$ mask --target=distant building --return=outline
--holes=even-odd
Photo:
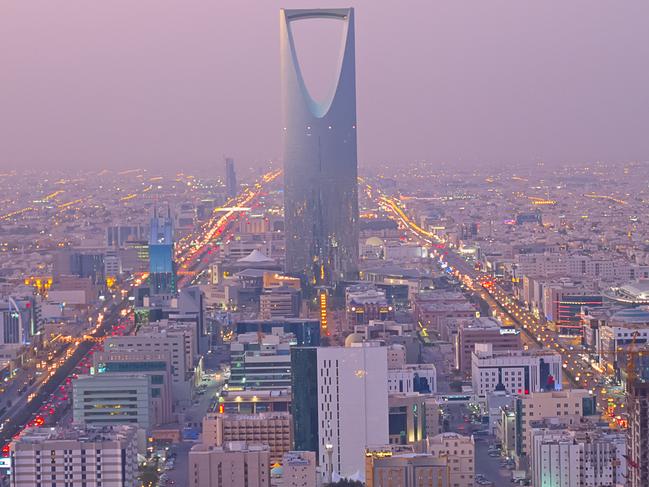
[[[135,487],[138,483],[138,467],[137,428],[122,425],[97,428],[31,428],[11,443],[10,452],[12,466],[11,487],[48,487],[57,485],[72,487]]]
[[[476,344],[472,357],[472,379],[473,391],[478,397],[486,398],[487,394],[494,391],[498,385],[502,384],[507,392],[518,394],[527,394],[534,392],[560,390],[562,378],[562,360],[560,355],[551,351],[537,351],[533,352],[511,351],[495,352],[490,344]]]
[[[176,291],[176,268],[174,260],[174,250],[173,233],[171,212],[168,206],[166,212],[159,208],[155,208],[153,217],[151,221],[149,245],[149,259],[150,263],[149,276],[150,285],[152,294],[174,294]]]
[[[270,487],[270,453],[268,447],[263,445],[249,445],[244,442],[232,442],[221,447],[199,444],[193,446],[189,452],[189,476],[188,487]]]
[[[261,336],[256,333],[249,333],[237,336],[237,341],[230,344],[231,362],[231,373],[228,385],[230,391],[243,390],[279,390],[291,388],[291,371],[290,336],[269,335]]]
[[[285,317],[290,318],[295,318],[299,316],[301,304],[301,295],[300,290],[286,286],[263,290],[260,297],[260,315],[261,319],[269,319]]]
[[[461,371],[465,373],[471,373],[471,355],[474,349],[476,343],[491,343],[494,351],[516,350],[520,350],[521,346],[520,339],[520,332],[514,328],[508,327],[503,327],[502,323],[496,319],[491,317],[480,317],[466,323],[461,324],[458,329],[456,348],[456,367]]]
[[[0,301],[0,345],[17,344],[24,344],[29,343],[32,337],[41,331],[42,325],[34,298],[30,297],[18,298],[8,297]]]
[[[234,159],[229,157],[225,158],[225,182],[227,195],[230,199],[236,197],[238,190]]]
[[[265,334],[276,334],[273,329],[281,329],[285,333],[290,333],[294,335],[296,339],[296,344],[302,346],[319,346],[321,337],[320,332],[320,323],[318,319],[300,318],[277,318],[266,320],[243,320],[236,323],[236,334],[263,332]]]

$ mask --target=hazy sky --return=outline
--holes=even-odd
[[[649,160],[649,2],[645,0],[361,0],[350,3],[356,7],[357,76],[359,155],[362,164],[421,160],[470,164],[524,161],[569,162],[599,160]],[[250,0],[1,0],[0,5],[0,168],[126,168],[130,167],[205,168],[215,164],[221,174],[223,154],[232,154],[242,166],[280,159],[278,9],[282,7],[348,6],[337,2]],[[327,61],[340,47],[326,36],[303,36],[302,53]],[[313,73],[327,74],[315,64]]]

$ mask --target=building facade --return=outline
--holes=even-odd
[[[328,284],[356,274],[358,267],[358,240],[359,236],[357,174],[354,14],[353,8],[345,9],[281,9],[280,14],[280,39],[282,110],[286,252],[286,268],[288,272],[305,276],[311,285]],[[292,23],[314,18],[343,22],[343,44],[337,84],[323,103],[315,102],[307,89],[297,57],[292,28]]]

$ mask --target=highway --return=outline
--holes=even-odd
[[[62,346],[63,359],[53,363],[49,363],[48,372],[41,381],[36,381],[7,407],[1,427],[0,435],[1,455],[8,456],[10,440],[28,426],[42,426],[54,421],[64,413],[70,402],[71,377],[77,368],[86,370],[90,361],[89,357],[105,337],[113,333],[122,318],[130,314],[131,304],[128,298],[131,288],[142,283],[147,276],[142,276],[114,291],[114,297],[107,303],[102,303],[90,315],[88,321],[96,326],[87,331],[83,338]],[[232,209],[223,214],[216,213],[192,235],[180,240],[176,247],[176,261],[190,274],[197,274],[206,263],[203,257],[211,248],[213,239],[217,238],[232,228],[244,213]],[[265,186],[276,179],[282,171],[272,171],[262,176],[261,180],[232,200],[231,206],[239,207],[252,206],[263,192]],[[23,377],[35,375],[35,370],[21,371],[21,381],[14,381],[19,388]],[[183,276],[178,282],[179,287],[186,285],[189,276]],[[57,409],[49,409],[49,405],[57,400]]]
[[[523,342],[529,346],[556,351],[563,357],[564,383],[588,390],[597,395],[598,406],[612,425],[625,426],[626,422],[624,413],[625,401],[620,388],[594,366],[587,353],[580,345],[561,337],[545,323],[542,322],[505,290],[500,282],[493,277],[478,270],[452,249],[438,236],[422,228],[411,219],[396,199],[384,195],[368,185],[367,194],[376,201],[388,216],[396,220],[417,237],[420,242],[428,247],[438,264],[474,291],[480,293],[491,307],[495,315],[505,315],[511,322],[528,339]]]

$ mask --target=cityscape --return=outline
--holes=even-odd
[[[277,138],[282,157],[255,163],[232,154],[212,155],[209,168],[175,167],[6,167],[0,154],[0,487],[467,487],[514,485],[538,487],[647,487],[649,481],[649,163],[634,159],[549,163],[532,154],[527,162],[445,164],[424,160],[363,163],[358,147],[371,145],[357,119],[357,99],[371,80],[361,75],[358,45],[362,8],[343,8],[283,8],[265,22],[275,26],[279,78]],[[332,88],[323,96],[314,96],[299,43],[311,22],[334,23],[338,31]]]

